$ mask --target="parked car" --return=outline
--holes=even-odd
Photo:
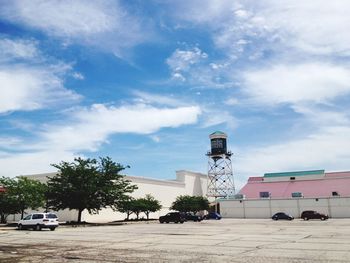
[[[222,218],[220,214],[216,212],[209,212],[208,214],[204,216],[204,219],[208,219],[206,220],[211,219],[220,220]]]
[[[178,223],[184,223],[186,220],[185,214],[178,212],[170,212],[164,216],[160,216],[159,218],[159,222],[162,223],[167,223],[171,222]]]
[[[279,212],[275,214],[272,217],[273,220],[293,220],[294,218],[294,217],[290,215],[283,212]]]
[[[329,218],[328,215],[316,212],[316,211],[309,210],[307,211],[303,211],[301,215],[301,218],[305,220],[313,219],[317,219],[326,220]]]
[[[187,221],[191,221],[198,222],[202,221],[204,219],[200,216],[196,215],[192,212],[187,212],[185,215]]]
[[[17,226],[19,230],[31,228],[34,230],[40,230],[44,228],[47,228],[53,231],[59,226],[58,218],[56,214],[52,213],[34,213],[28,215],[22,219],[18,222]]]

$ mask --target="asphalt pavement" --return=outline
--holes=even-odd
[[[267,219],[223,219],[221,220],[210,220],[199,222],[186,222],[182,224],[171,224],[147,223],[106,226],[60,227],[53,231],[36,231],[28,230],[20,231],[13,228],[0,228],[0,262],[118,262],[241,262],[268,263],[325,262],[350,262],[350,219],[332,219],[325,221],[314,220],[306,221],[298,219],[291,221],[275,221]]]

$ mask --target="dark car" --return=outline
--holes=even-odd
[[[196,215],[192,212],[187,212],[185,215],[187,221],[192,221],[199,222],[203,220],[204,219],[200,216]]]
[[[329,218],[328,215],[327,215],[310,210],[311,211],[303,211],[301,215],[301,218],[305,220],[314,219],[318,219],[325,220]]]
[[[211,219],[220,220],[222,218],[220,214],[216,212],[210,212],[206,215],[205,215],[204,219],[208,219],[206,220]]]
[[[167,223],[171,222],[178,223],[184,223],[186,220],[186,218],[184,214],[179,212],[170,212],[164,216],[160,216],[159,218],[159,222],[162,223]]]
[[[272,217],[273,220],[293,220],[294,218],[294,217],[290,215],[283,212],[279,212],[275,214]]]

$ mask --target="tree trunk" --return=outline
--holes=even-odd
[[[129,222],[129,219],[131,212],[127,212],[127,219]]]
[[[149,212],[145,212],[147,219],[148,221],[149,219]]]
[[[81,223],[81,218],[83,209],[79,209],[78,212],[78,223]]]
[[[138,221],[139,219],[139,212],[136,213],[137,219]]]
[[[1,214],[1,218],[0,223],[5,224],[6,224],[6,218],[5,214]]]
[[[25,218],[24,217],[24,209],[21,209],[21,219]]]

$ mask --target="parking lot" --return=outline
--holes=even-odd
[[[39,231],[24,230],[20,231],[7,228],[0,229],[0,262],[143,262],[280,262],[350,262],[350,219],[331,219],[327,221],[305,221],[298,219],[291,221],[274,221],[266,219],[225,219],[218,221],[210,220],[198,223],[190,222],[179,224],[141,223],[110,226],[80,227],[61,227],[54,231],[45,230]]]

